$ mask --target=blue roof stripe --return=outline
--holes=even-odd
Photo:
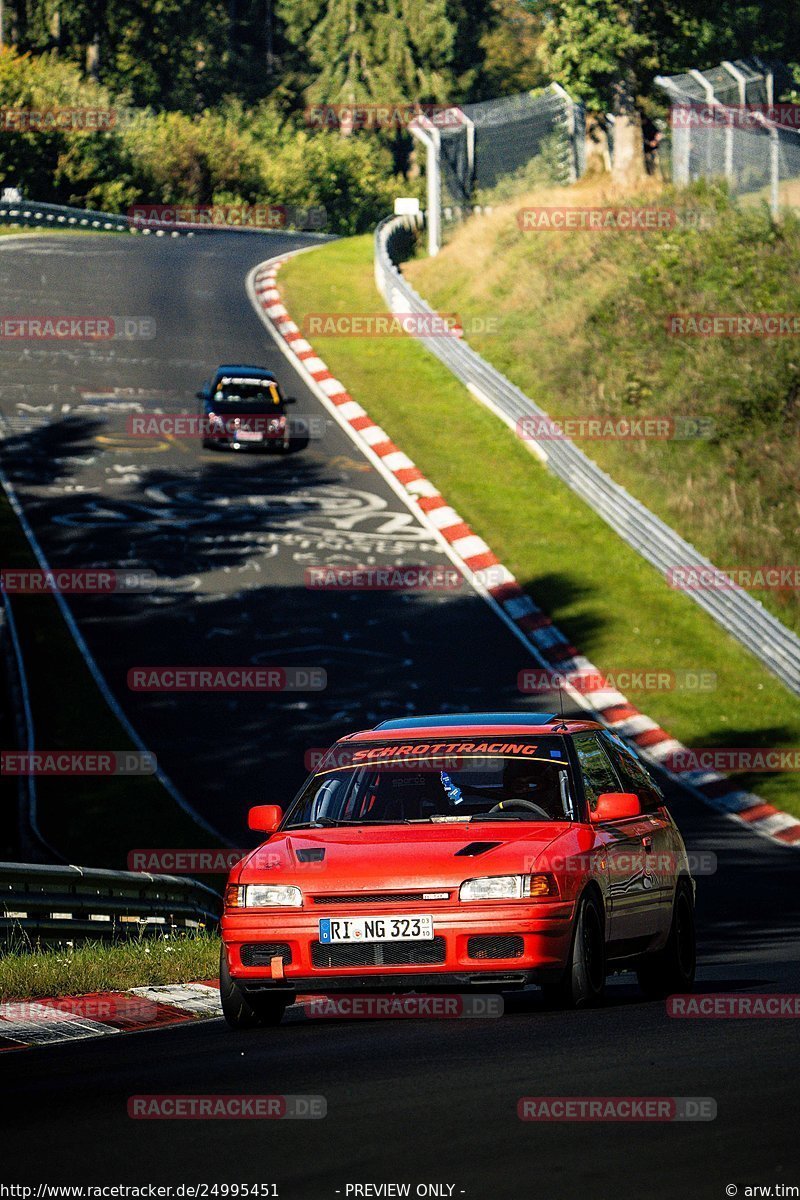
[[[521,712],[487,712],[481,713],[430,715],[384,721],[373,728],[381,730],[441,727],[457,727],[518,725],[541,726],[561,719],[555,714]]]

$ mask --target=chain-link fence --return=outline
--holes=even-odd
[[[753,201],[767,200],[775,216],[785,207],[800,207],[800,105],[776,103],[775,97],[788,81],[782,66],[765,64],[757,59],[723,63],[708,71],[691,70],[685,74],[655,79],[670,99],[669,152],[673,182],[681,186],[702,178],[725,178],[732,193]]]
[[[442,128],[441,147],[443,198],[457,205],[496,199],[504,187],[510,192],[520,185],[537,181],[537,174],[548,180],[570,182],[583,172],[583,110],[559,90],[551,88],[539,96],[515,95],[486,102],[465,105],[460,108],[463,120],[458,126]]]
[[[429,251],[436,254],[441,242],[442,214],[453,219],[477,206],[491,205],[542,184],[573,182],[583,174],[585,163],[585,112],[559,85],[553,84],[537,96],[526,93],[444,110],[431,117],[421,116],[411,123],[410,130],[427,149],[428,221]]]

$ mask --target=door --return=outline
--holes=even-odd
[[[667,809],[663,793],[644,765],[622,740],[608,730],[601,733],[601,740],[623,785],[623,790],[633,792],[639,796],[642,807],[641,829],[643,849],[645,853],[644,865],[646,886],[652,891],[658,906],[658,926],[661,932],[668,933],[671,924],[673,903],[679,870],[684,858],[682,846]]]
[[[607,939],[618,952],[633,952],[644,947],[660,932],[662,924],[662,899],[647,863],[655,847],[656,830],[650,812],[632,818],[601,823],[594,827],[606,845],[609,886],[609,928]],[[588,732],[574,735],[573,741],[579,761],[586,801],[590,812],[596,811],[598,797],[605,792],[633,791],[639,796],[639,789],[628,785],[618,773],[611,756],[615,744],[605,741],[602,734]]]

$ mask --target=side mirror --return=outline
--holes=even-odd
[[[297,403],[297,398],[289,396],[284,398],[284,405],[293,405]]]
[[[207,393],[201,390],[196,392],[196,398],[200,400],[205,400],[207,397]]]
[[[591,815],[591,821],[596,822],[614,821],[629,818],[634,818],[640,815],[642,811],[640,799],[635,793],[615,792],[608,792],[599,796],[596,810]]]
[[[271,833],[276,830],[282,818],[282,809],[276,805],[263,805],[250,808],[248,816],[248,828],[265,833]]]

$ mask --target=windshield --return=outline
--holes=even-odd
[[[247,382],[223,380],[215,390],[211,403],[214,412],[222,414],[232,414],[244,411],[250,413],[262,414],[278,412],[282,406],[282,400],[276,384],[269,381],[251,381]]]
[[[354,825],[482,820],[515,821],[566,821],[576,819],[566,754],[560,738],[543,738],[524,759],[518,753],[502,754],[425,753],[425,757],[408,753],[409,747],[400,747],[405,756],[392,756],[391,761],[352,761],[354,747],[347,747],[348,764],[323,769],[313,777],[287,813],[283,828],[319,825]],[[372,746],[368,753],[381,753]]]

